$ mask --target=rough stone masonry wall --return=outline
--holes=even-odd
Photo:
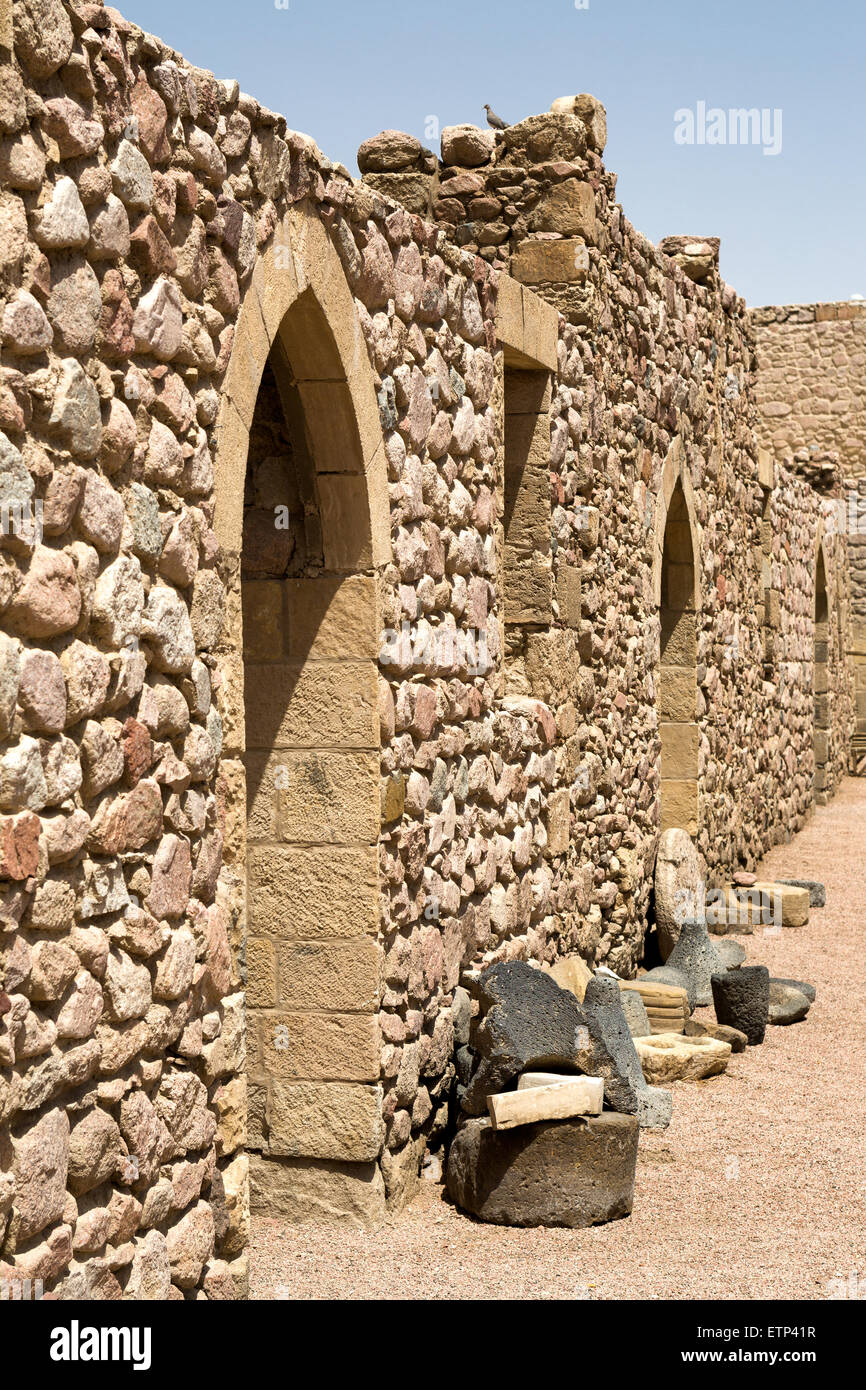
[[[742,303],[715,279],[701,286],[634,232],[613,201],[613,177],[580,164],[589,126],[572,113],[535,119],[510,135],[510,153],[541,136],[554,183],[575,178],[583,191],[566,190],[596,230],[559,303],[569,322],[517,301],[553,329],[554,362],[528,353],[535,371],[549,370],[549,458],[528,471],[550,481],[547,535],[512,555],[503,526],[509,436],[526,416],[537,449],[539,411],[524,408],[501,342],[515,286],[474,253],[329,162],[282,120],[96,3],[18,0],[0,71],[0,289],[3,498],[41,520],[42,536],[4,529],[0,594],[3,640],[0,688],[0,873],[4,886],[0,946],[0,1274],[40,1278],[66,1296],[234,1297],[245,1290],[244,892],[240,587],[215,541],[212,457],[222,386],[251,279],[288,207],[326,227],[342,262],[374,376],[387,466],[392,560],[379,566],[381,792],[379,962],[372,1016],[380,1039],[378,1074],[293,1078],[295,1098],[321,1096],[316,1112],[278,1115],[292,1142],[259,1167],[263,1203],[282,1186],[289,1202],[369,1220],[410,1192],[422,1150],[445,1132],[455,1043],[466,1039],[462,971],[503,956],[543,959],[574,949],[629,973],[640,958],[658,823],[658,638],[654,576],[664,471],[675,465],[693,501],[701,597],[695,687],[700,739],[700,842],[715,872],[748,862],[799,824],[811,801],[811,609],[820,505],[804,481],[760,473],[754,433],[752,345]],[[269,1153],[274,1104],[292,1099],[268,1069],[274,1039],[254,1020],[254,1146]],[[530,557],[542,606],[533,621],[506,622],[518,560]],[[254,447],[248,511],[272,505],[265,441]],[[829,742],[841,747],[847,714],[842,680]],[[262,432],[281,436],[267,378]],[[843,552],[827,550],[831,612]],[[335,1016],[338,1028],[360,1018],[361,1004]],[[391,641],[407,621],[413,644]]]
[[[759,368],[756,399],[759,405],[761,438],[779,459],[788,458],[818,481],[836,475],[838,504],[832,515],[835,526],[846,533],[849,557],[851,615],[848,642],[849,661],[854,671],[856,712],[854,767],[866,750],[866,305],[858,301],[842,303],[753,308]]]
[[[581,124],[567,116],[531,118],[496,139],[477,131],[460,144],[445,131],[437,194],[432,174],[405,167],[408,156],[423,161],[409,137],[393,131],[364,143],[359,156],[366,183],[416,204],[425,178],[432,207],[457,241],[523,279],[565,313],[550,412],[552,618],[516,634],[519,657],[506,663],[495,707],[511,709],[515,696],[541,699],[555,721],[551,777],[522,803],[547,808],[547,845],[535,829],[526,860],[520,810],[508,795],[509,760],[493,754],[470,762],[468,787],[481,790],[481,829],[494,829],[495,871],[482,850],[448,856],[456,869],[473,866],[468,880],[446,885],[445,990],[456,980],[459,939],[449,974],[448,948],[462,923],[476,926],[476,960],[575,951],[629,973],[640,958],[658,824],[658,622],[653,584],[653,548],[660,543],[656,503],[667,458],[681,446],[694,501],[701,598],[697,638],[696,709],[700,733],[698,842],[715,877],[749,864],[801,824],[813,801],[814,662],[812,612],[822,498],[789,471],[759,457],[754,400],[754,343],[742,300],[719,281],[714,265],[717,243],[666,242],[675,259],[655,249],[630,227],[613,201],[614,179],[604,172]],[[386,1053],[386,1110],[395,1116],[388,1143],[423,1130],[429,1088],[417,1090],[419,1008],[405,1010],[397,988],[386,992],[384,1026],[396,1049]],[[851,705],[838,631],[830,634],[831,727],[824,778],[831,789],[844,769]],[[831,610],[843,620],[845,541],[826,541]],[[440,935],[425,922],[415,938],[440,951]],[[488,238],[484,225],[500,212],[512,223]],[[457,148],[471,155],[471,168],[457,168]],[[516,820],[507,857],[497,849]],[[510,588],[506,549],[499,587]],[[450,184],[464,204],[443,204]],[[502,206],[520,187],[523,205]],[[417,779],[429,815],[427,779]],[[571,827],[563,839],[554,828],[565,820]],[[408,966],[412,948],[397,940]],[[484,799],[501,808],[486,817]],[[580,600],[570,602],[577,572]],[[682,265],[709,283],[697,285]],[[477,814],[469,801],[462,820]]]
[[[582,656],[589,658],[591,619],[606,600],[597,651],[604,653],[611,701],[626,702],[637,650],[636,633],[653,631],[654,609],[618,599],[633,587],[647,600],[646,557],[641,573],[641,547],[657,518],[651,514],[667,453],[676,439],[685,444],[700,540],[702,628],[698,644],[702,849],[720,867],[759,853],[764,839],[797,822],[811,802],[811,601],[819,520],[837,486],[801,487],[788,462],[774,477],[770,459],[758,460],[755,339],[743,302],[718,277],[718,241],[672,236],[654,249],[627,223],[615,202],[615,177],[603,168],[606,121],[600,103],[586,96],[555,102],[552,116],[532,117],[500,133],[453,126],[443,130],[441,162],[400,131],[385,133],[362,144],[358,160],[366,182],[418,204],[423,190],[434,215],[457,241],[523,282],[564,312],[568,353],[552,411],[553,464],[564,447],[579,469],[563,479],[562,500],[587,502],[596,509],[576,551],[591,551],[583,573]],[[554,568],[566,557],[556,527],[568,542],[568,511],[553,498]],[[639,726],[653,727],[657,692],[640,695],[632,695]],[[849,697],[844,674],[838,682],[838,726],[845,731]],[[837,576],[844,575],[844,543],[827,540]],[[629,515],[632,527],[629,546],[613,530]],[[785,531],[774,533],[769,518],[784,510]],[[844,763],[837,748],[832,781]],[[567,388],[577,389],[569,418]],[[832,602],[844,601],[844,582]],[[638,609],[631,629],[628,606]]]
[[[4,525],[0,572],[2,623],[0,1039],[0,1275],[38,1280],[64,1297],[234,1298],[245,1290],[246,1190],[243,998],[219,884],[223,814],[216,771],[222,742],[214,652],[222,621],[222,583],[216,570],[210,441],[240,293],[256,256],[255,224],[229,193],[224,148],[250,136],[235,89],[174,63],[172,53],[99,5],[26,0],[4,10],[0,122],[0,266],[2,499],[19,523]]]
[[[759,368],[756,396],[761,422],[760,437],[779,459],[802,454],[804,462],[811,456],[837,455],[845,481],[866,476],[866,304],[855,302],[754,308],[750,315],[755,328]]]

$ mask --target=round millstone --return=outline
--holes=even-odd
[[[634,1116],[605,1112],[600,1116],[533,1124],[503,1131],[494,1130],[486,1118],[471,1119],[459,1130],[450,1148],[446,1177],[448,1193],[459,1207],[487,1222],[522,1227],[541,1226],[586,1227],[631,1214],[640,1124]]]

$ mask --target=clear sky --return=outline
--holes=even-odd
[[[559,96],[590,91],[607,106],[609,134],[605,163],[619,175],[618,195],[630,220],[654,242],[669,234],[720,235],[722,274],[752,305],[844,299],[866,292],[866,6],[862,0],[527,0],[295,0],[284,10],[281,0],[115,0],[122,13],[219,77],[236,77],[243,88],[316,139],[324,153],[356,171],[355,154],[360,141],[386,127],[409,130],[438,151],[438,141],[424,138],[431,123],[484,122],[483,102],[511,122],[544,111]],[[698,103],[705,103],[708,138],[730,133],[711,109],[754,108],[768,113],[764,143],[697,143],[701,125]],[[695,144],[677,143],[675,113],[693,112]],[[780,141],[779,153],[763,154]]]

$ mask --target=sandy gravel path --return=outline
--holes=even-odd
[[[819,878],[827,885],[827,905],[802,929],[742,938],[751,963],[766,963],[773,974],[805,979],[817,986],[817,999],[805,1023],[769,1029],[765,1045],[733,1057],[725,1075],[700,1083],[674,1085],[674,1119],[666,1134],[641,1136],[633,1216],[587,1231],[505,1229],[474,1222],[448,1205],[438,1184],[428,1180],[409,1209],[373,1233],[314,1226],[291,1229],[274,1220],[254,1219],[251,1254],[252,1298],[436,1299],[827,1298],[829,1280],[858,1276],[860,1298],[866,1297],[866,792],[866,780],[848,779],[831,805],[821,808],[791,844],[774,849],[761,866],[762,876]]]

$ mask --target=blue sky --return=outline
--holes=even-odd
[[[289,0],[289,9],[278,9],[274,0],[118,0],[122,13],[219,77],[237,77],[243,89],[286,116],[290,127],[311,133],[325,153],[356,171],[355,154],[360,141],[386,127],[405,129],[423,139],[430,117],[440,126],[465,121],[484,123],[484,101],[510,122],[546,110],[555,97],[588,90],[605,103],[608,113],[607,167],[619,175],[618,196],[630,221],[654,241],[668,234],[720,235],[722,274],[753,304],[845,299],[866,292],[866,79],[866,7],[861,0],[728,0],[715,6],[690,0],[577,0],[487,0],[357,0]],[[709,108],[781,109],[781,152],[765,156],[761,144],[676,144],[675,112],[696,109],[701,101]]]

